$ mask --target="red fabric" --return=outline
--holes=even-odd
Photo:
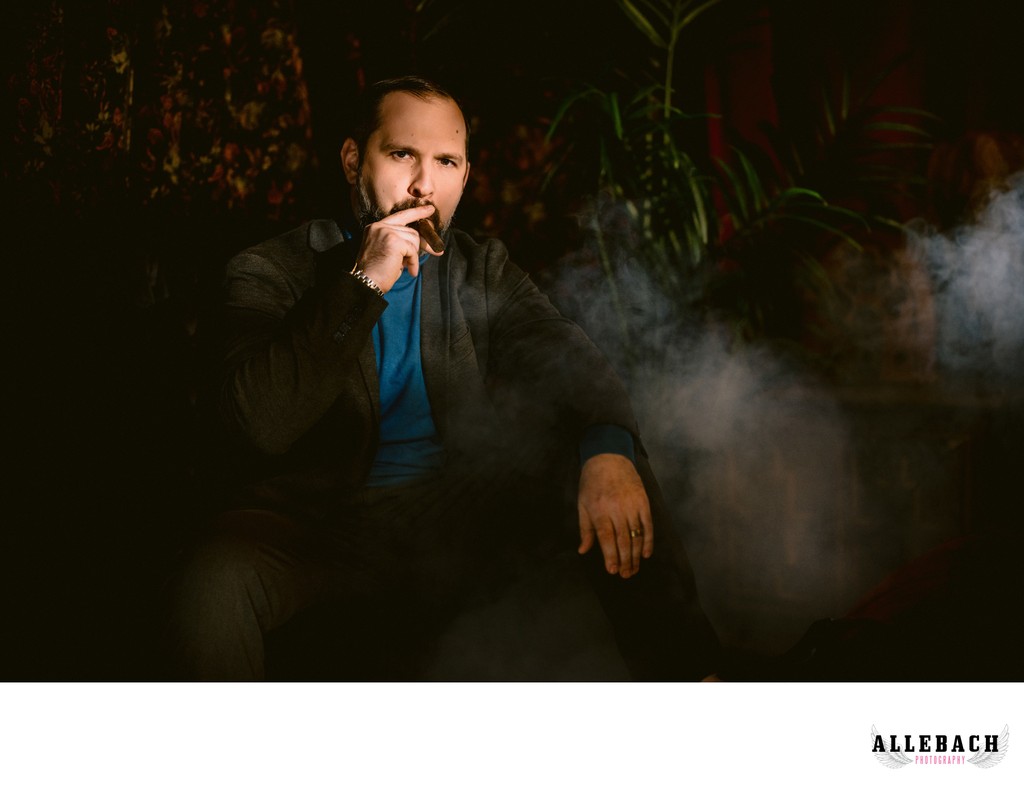
[[[887,577],[864,596],[845,616],[852,619],[866,619],[889,622],[924,602],[933,595],[949,587],[963,552],[970,543],[969,538],[961,537],[946,542],[912,561]]]

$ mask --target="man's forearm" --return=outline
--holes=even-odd
[[[337,398],[350,375],[358,372],[358,359],[386,302],[349,275],[340,275],[324,286],[312,288],[280,318],[248,307],[229,305],[226,315],[227,347],[219,403],[222,420],[237,438],[267,454],[282,454],[318,421]]]

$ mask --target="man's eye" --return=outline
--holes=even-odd
[[[455,161],[449,158],[440,158],[439,161],[441,165],[446,166],[454,166],[456,165]]]
[[[409,152],[402,150],[396,150],[391,153],[393,157],[400,159],[404,159],[405,157],[409,156]]]

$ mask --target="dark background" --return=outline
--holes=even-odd
[[[413,71],[432,75],[460,96],[471,119],[473,173],[457,224],[475,235],[502,237],[525,270],[564,296],[565,255],[587,254],[577,214],[598,189],[585,131],[544,138],[561,102],[583,82],[615,81],[615,70],[647,65],[649,44],[613,2],[417,3],[195,2],[165,14],[157,2],[22,3],[9,11],[3,75],[8,136],[4,152],[8,417],[9,572],[5,679],[146,679],[162,580],[172,558],[220,494],[217,444],[203,408],[221,268],[232,253],[314,216],[333,216],[345,197],[335,155],[350,103],[368,81]],[[786,334],[803,354],[833,359],[822,377],[840,402],[855,440],[835,484],[844,520],[826,545],[835,582],[825,599],[793,586],[822,569],[782,546],[759,549],[781,566],[750,578],[745,538],[692,526],[688,539],[705,603],[735,661],[737,675],[822,678],[1017,679],[1022,665],[1010,620],[1019,613],[1020,388],[1012,385],[964,397],[935,381],[842,355],[840,340],[822,345],[801,318]],[[680,106],[718,115],[694,126],[692,148],[710,156],[727,155],[730,143],[764,140],[761,123],[782,121],[796,134],[819,113],[819,78],[847,71],[855,87],[869,88],[878,73],[896,64],[873,90],[879,102],[921,108],[935,114],[934,149],[916,166],[928,183],[888,213],[904,221],[918,216],[946,228],[970,213],[975,185],[1020,170],[1024,111],[1017,53],[1022,11],[1000,2],[725,2],[686,33],[677,72]],[[841,618],[883,576],[917,560],[907,583],[873,612],[855,613],[870,623],[816,624],[820,618]],[[814,623],[822,664],[780,657]],[[561,137],[579,140],[575,154],[544,189]],[[670,500],[688,496],[685,472],[662,475]],[[763,481],[739,480],[737,497]]]

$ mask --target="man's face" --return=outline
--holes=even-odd
[[[463,116],[457,105],[449,99],[436,97],[421,99],[404,92],[392,92],[381,101],[380,125],[368,138],[365,154],[360,155],[357,144],[349,138],[342,147],[342,160],[347,179],[353,185],[355,210],[363,226],[405,208],[428,203],[435,205],[435,212],[430,218],[440,233],[446,230],[451,222],[467,181],[469,166],[466,154],[466,131]]]

